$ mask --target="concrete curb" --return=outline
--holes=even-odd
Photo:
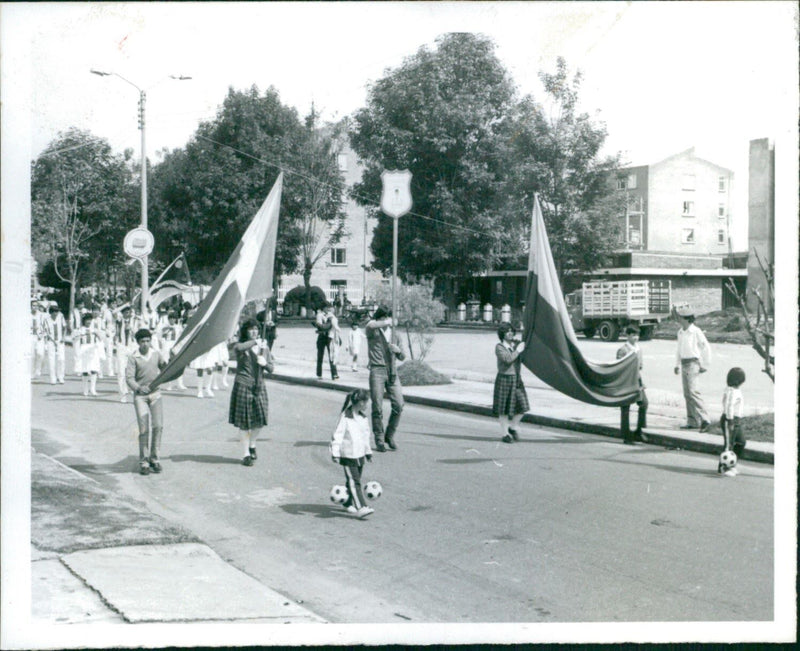
[[[573,431],[599,435],[620,439],[619,429],[605,425],[551,417],[528,413],[523,416],[523,422]],[[647,429],[648,444],[715,455],[721,452],[719,444],[686,436],[674,436],[664,432]],[[429,397],[404,394],[404,402],[489,417],[493,416],[491,408],[484,406]],[[285,383],[348,392],[360,387],[338,382],[273,373],[268,378]],[[745,449],[742,459],[774,465],[774,451],[751,448]]]

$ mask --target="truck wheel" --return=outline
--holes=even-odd
[[[586,328],[583,330],[583,334],[585,338],[590,339],[594,336],[596,332],[595,328],[591,327],[593,328]]]
[[[654,330],[654,326],[643,326],[640,330],[640,340],[645,341],[651,340],[653,335]]]
[[[600,324],[598,329],[601,340],[614,342],[618,340],[619,328],[615,322],[609,320],[603,320]]]

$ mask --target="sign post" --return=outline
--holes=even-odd
[[[410,189],[412,174],[409,170],[384,170],[381,175],[382,185],[383,186],[380,207],[385,214],[393,218],[393,264],[392,287],[392,311],[393,319],[397,319],[397,295],[396,291],[397,277],[398,242],[398,222],[400,217],[408,213],[413,205]]]
[[[130,258],[138,260],[143,265],[142,280],[142,315],[144,316],[146,312],[146,303],[149,299],[148,293],[147,264],[147,257],[152,252],[154,245],[154,236],[148,229],[140,226],[129,231],[126,235],[123,241],[123,250]]]

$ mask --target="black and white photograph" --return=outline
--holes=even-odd
[[[784,0],[700,2],[0,2],[2,293],[0,647],[8,649],[592,643],[788,643],[797,641],[798,285],[798,8]]]

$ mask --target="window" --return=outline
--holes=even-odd
[[[718,216],[723,219],[726,215],[726,205],[721,203],[718,207]]]
[[[695,241],[695,229],[691,228],[683,228],[681,238],[682,243],[689,244],[693,244]]]
[[[339,153],[337,157],[338,166],[340,171],[346,172],[348,168],[348,158],[347,154],[343,153]]]
[[[682,178],[682,189],[685,190],[691,190],[691,191],[695,190],[695,174],[684,174]]]
[[[636,176],[635,174],[630,174],[625,177],[621,177],[617,179],[617,183],[616,185],[617,189],[634,189],[637,187]]]
[[[726,240],[726,235],[725,230],[720,229],[719,231],[718,229],[718,243],[720,244],[724,244]]]
[[[725,192],[727,187],[727,181],[726,177],[722,176],[720,178],[719,176],[718,186],[719,192]]]
[[[625,178],[619,178],[617,179],[617,183],[616,185],[617,189],[622,190],[627,189],[627,179]]]
[[[694,216],[695,213],[694,208],[694,201],[683,201],[683,207],[682,216]]]
[[[330,264],[335,265],[346,265],[346,248],[331,248],[331,260]]]
[[[627,179],[627,188],[630,189],[634,189],[637,187],[636,176],[635,174],[630,174]]]

